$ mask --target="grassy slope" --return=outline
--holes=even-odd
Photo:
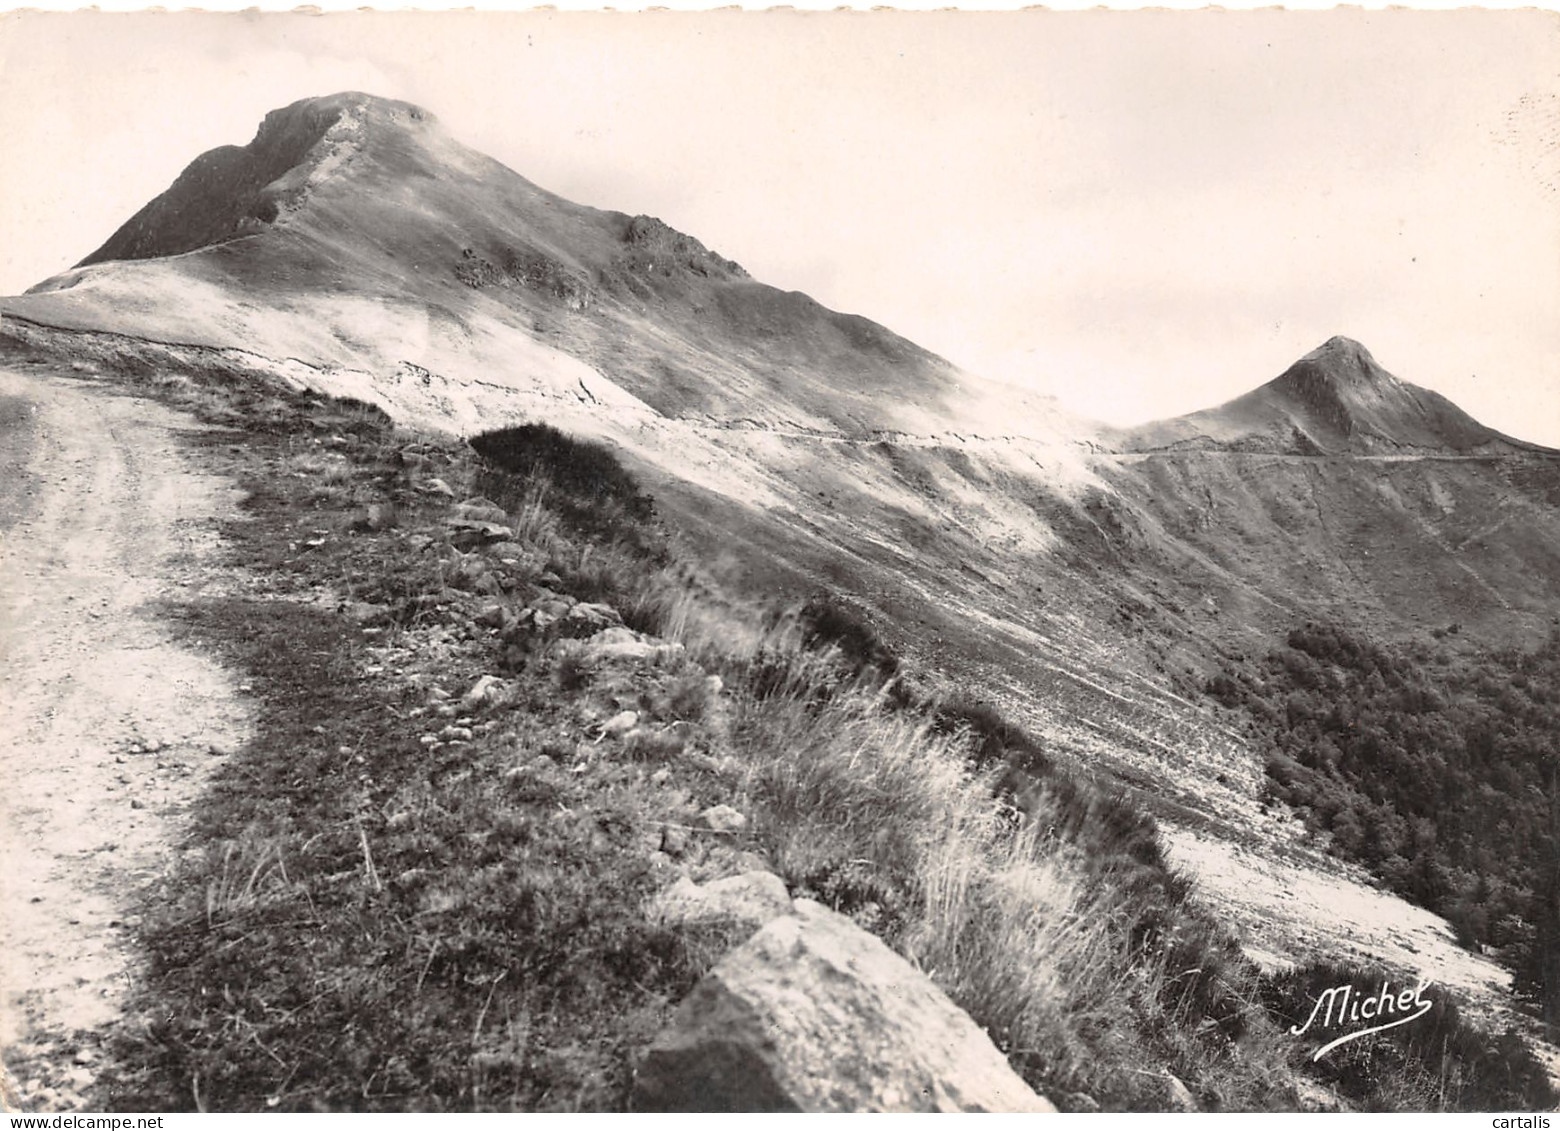
[[[616,1108],[624,1103],[634,1057],[730,936],[654,923],[642,902],[680,870],[714,877],[764,860],[797,892],[824,897],[922,964],[990,1031],[1029,1080],[1064,1107],[1156,1108],[1169,1102],[1165,1072],[1177,1073],[1205,1107],[1287,1107],[1299,1056],[1261,1006],[1257,976],[1163,866],[1150,823],[1111,795],[1057,770],[1029,740],[980,709],[937,707],[880,682],[881,659],[846,615],[828,631],[721,595],[655,526],[620,517],[591,534],[568,495],[480,466],[466,450],[391,431],[371,414],[230,382],[215,386],[153,369],[142,384],[244,432],[210,451],[250,485],[249,519],[229,530],[239,584],[229,600],[168,609],[247,672],[262,704],[256,741],[234,757],[204,804],[192,849],[152,900],[152,974],[139,1010],[151,1025],[118,1034],[119,1068],[103,1092],[106,1105],[166,1108]],[[550,636],[497,627],[545,584],[554,594],[615,603],[632,624],[686,645],[683,657],[649,667],[581,666]],[[463,555],[449,546],[448,503],[417,488],[436,472],[461,493],[481,489],[509,511],[518,546]],[[753,819],[736,841],[693,831],[700,807],[732,803]],[[500,702],[460,707],[458,696],[485,672],[505,677]],[[639,729],[620,740],[599,735],[600,722],[625,708],[640,712]],[[1360,1102],[1432,1105],[1431,1093],[1364,1090]],[[1034,823],[1015,821],[996,779],[1010,763],[1027,768],[1004,779]]]

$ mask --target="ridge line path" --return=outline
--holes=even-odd
[[[202,428],[192,418],[104,383],[64,377],[43,367],[0,367],[0,1055],[20,1093],[0,1096],[0,1109],[80,1110],[105,1054],[99,1043],[106,1027],[121,1016],[137,972],[136,913],[146,887],[177,857],[185,813],[220,756],[245,741],[250,719],[230,673],[176,638],[153,604],[161,598],[194,596],[216,584],[217,520],[233,512],[241,495],[230,481],[197,468],[180,435]]]

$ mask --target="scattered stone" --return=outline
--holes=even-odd
[[[529,555],[528,549],[522,543],[511,541],[501,541],[487,545],[484,549],[492,555],[502,560],[513,560],[517,561],[526,559]]]
[[[652,900],[649,910],[651,916],[671,923],[701,923],[729,921],[755,930],[771,920],[791,913],[792,902],[783,880],[771,872],[761,870],[748,872],[701,885],[684,876]]]
[[[97,1055],[95,1051],[88,1047],[84,1046],[77,1049],[73,1057],[74,1063],[78,1065],[89,1065],[93,1063],[97,1060]]]
[[[1311,1113],[1336,1113],[1349,1110],[1348,1106],[1337,1093],[1319,1082],[1299,1075],[1295,1079],[1295,1088],[1301,1111]]]
[[[639,1111],[957,1112],[972,1111],[1048,1113],[1056,1109],[1022,1082],[984,1032],[923,974],[847,918],[803,898],[721,961],[681,1004],[671,1025],[655,1040],[637,1072],[630,1107]]]
[[[1198,1105],[1186,1085],[1175,1075],[1166,1072],[1164,1079],[1164,1092],[1163,1097],[1167,1111],[1184,1113],[1199,1111]]]
[[[624,735],[636,726],[639,718],[638,713],[632,710],[625,710],[613,716],[602,724],[601,733],[603,737],[619,737]]]
[[[1078,1092],[1066,1094],[1061,1105],[1063,1110],[1072,1113],[1098,1113],[1101,1109],[1097,1101],[1085,1093]]]
[[[617,610],[610,605],[602,603],[582,603],[575,604],[567,610],[564,620],[581,635],[589,635],[622,624],[622,619]]]
[[[707,808],[700,813],[700,818],[706,827],[717,832],[738,832],[747,827],[748,821],[747,817],[729,805],[722,804]]]
[[[390,612],[386,606],[367,602],[348,602],[342,606],[341,611],[348,619],[360,626],[369,626],[382,624],[388,621]]]
[[[491,706],[500,705],[507,697],[507,688],[503,680],[493,675],[484,675],[466,692],[461,701],[462,708],[469,711]]]
[[[137,799],[132,799],[130,802],[131,809],[140,810],[145,808],[145,803]]]
[[[607,628],[579,643],[576,655],[584,662],[592,664],[607,661],[652,662],[664,662],[682,657],[684,649],[681,644],[656,641],[625,627]]]
[[[499,524],[507,524],[508,516],[506,511],[491,501],[481,497],[474,497],[456,505],[454,509],[455,516],[460,519]]]
[[[445,480],[435,477],[430,477],[420,485],[420,489],[426,493],[442,496],[454,500],[455,492]]]
[[[430,747],[437,746],[441,740],[434,734],[425,734],[420,737],[419,742],[425,747]]]
[[[473,735],[469,727],[450,725],[442,729],[437,736],[440,740],[452,742],[470,742]]]
[[[686,852],[688,845],[688,834],[686,830],[675,826],[664,826],[662,832],[660,846],[660,850],[671,856],[680,857]]]
[[[413,818],[409,811],[399,811],[389,817],[386,824],[387,829],[392,830],[398,830],[407,827],[412,823]]]
[[[662,767],[651,774],[650,779],[651,784],[658,787],[663,786],[671,779],[671,770],[667,767]]]

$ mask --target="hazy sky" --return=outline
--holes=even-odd
[[[0,14],[0,293],[17,292],[82,258],[205,148],[249,141],[265,111],[309,95],[354,88],[422,104],[457,136],[545,187],[585,204],[656,215],[744,265],[759,279],[871,317],[976,372],[1045,389],[1082,413],[1124,423],[1201,408],[1256,386],[1335,332],[1361,339],[1393,373],[1443,392],[1496,428],[1560,447],[1560,14],[1466,10],[1445,12],[575,13],[384,15]]]

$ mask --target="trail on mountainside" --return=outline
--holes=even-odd
[[[248,716],[226,671],[175,640],[150,603],[173,591],[193,593],[212,583],[201,567],[217,544],[216,520],[237,503],[229,483],[193,468],[180,449],[180,431],[196,427],[188,418],[145,400],[116,395],[101,386],[48,374],[0,369],[0,675],[0,907],[0,1048],[29,1110],[71,1109],[95,1078],[97,1034],[118,1015],[137,971],[133,937],[137,894],[176,851],[182,813],[221,754],[244,740]]]

